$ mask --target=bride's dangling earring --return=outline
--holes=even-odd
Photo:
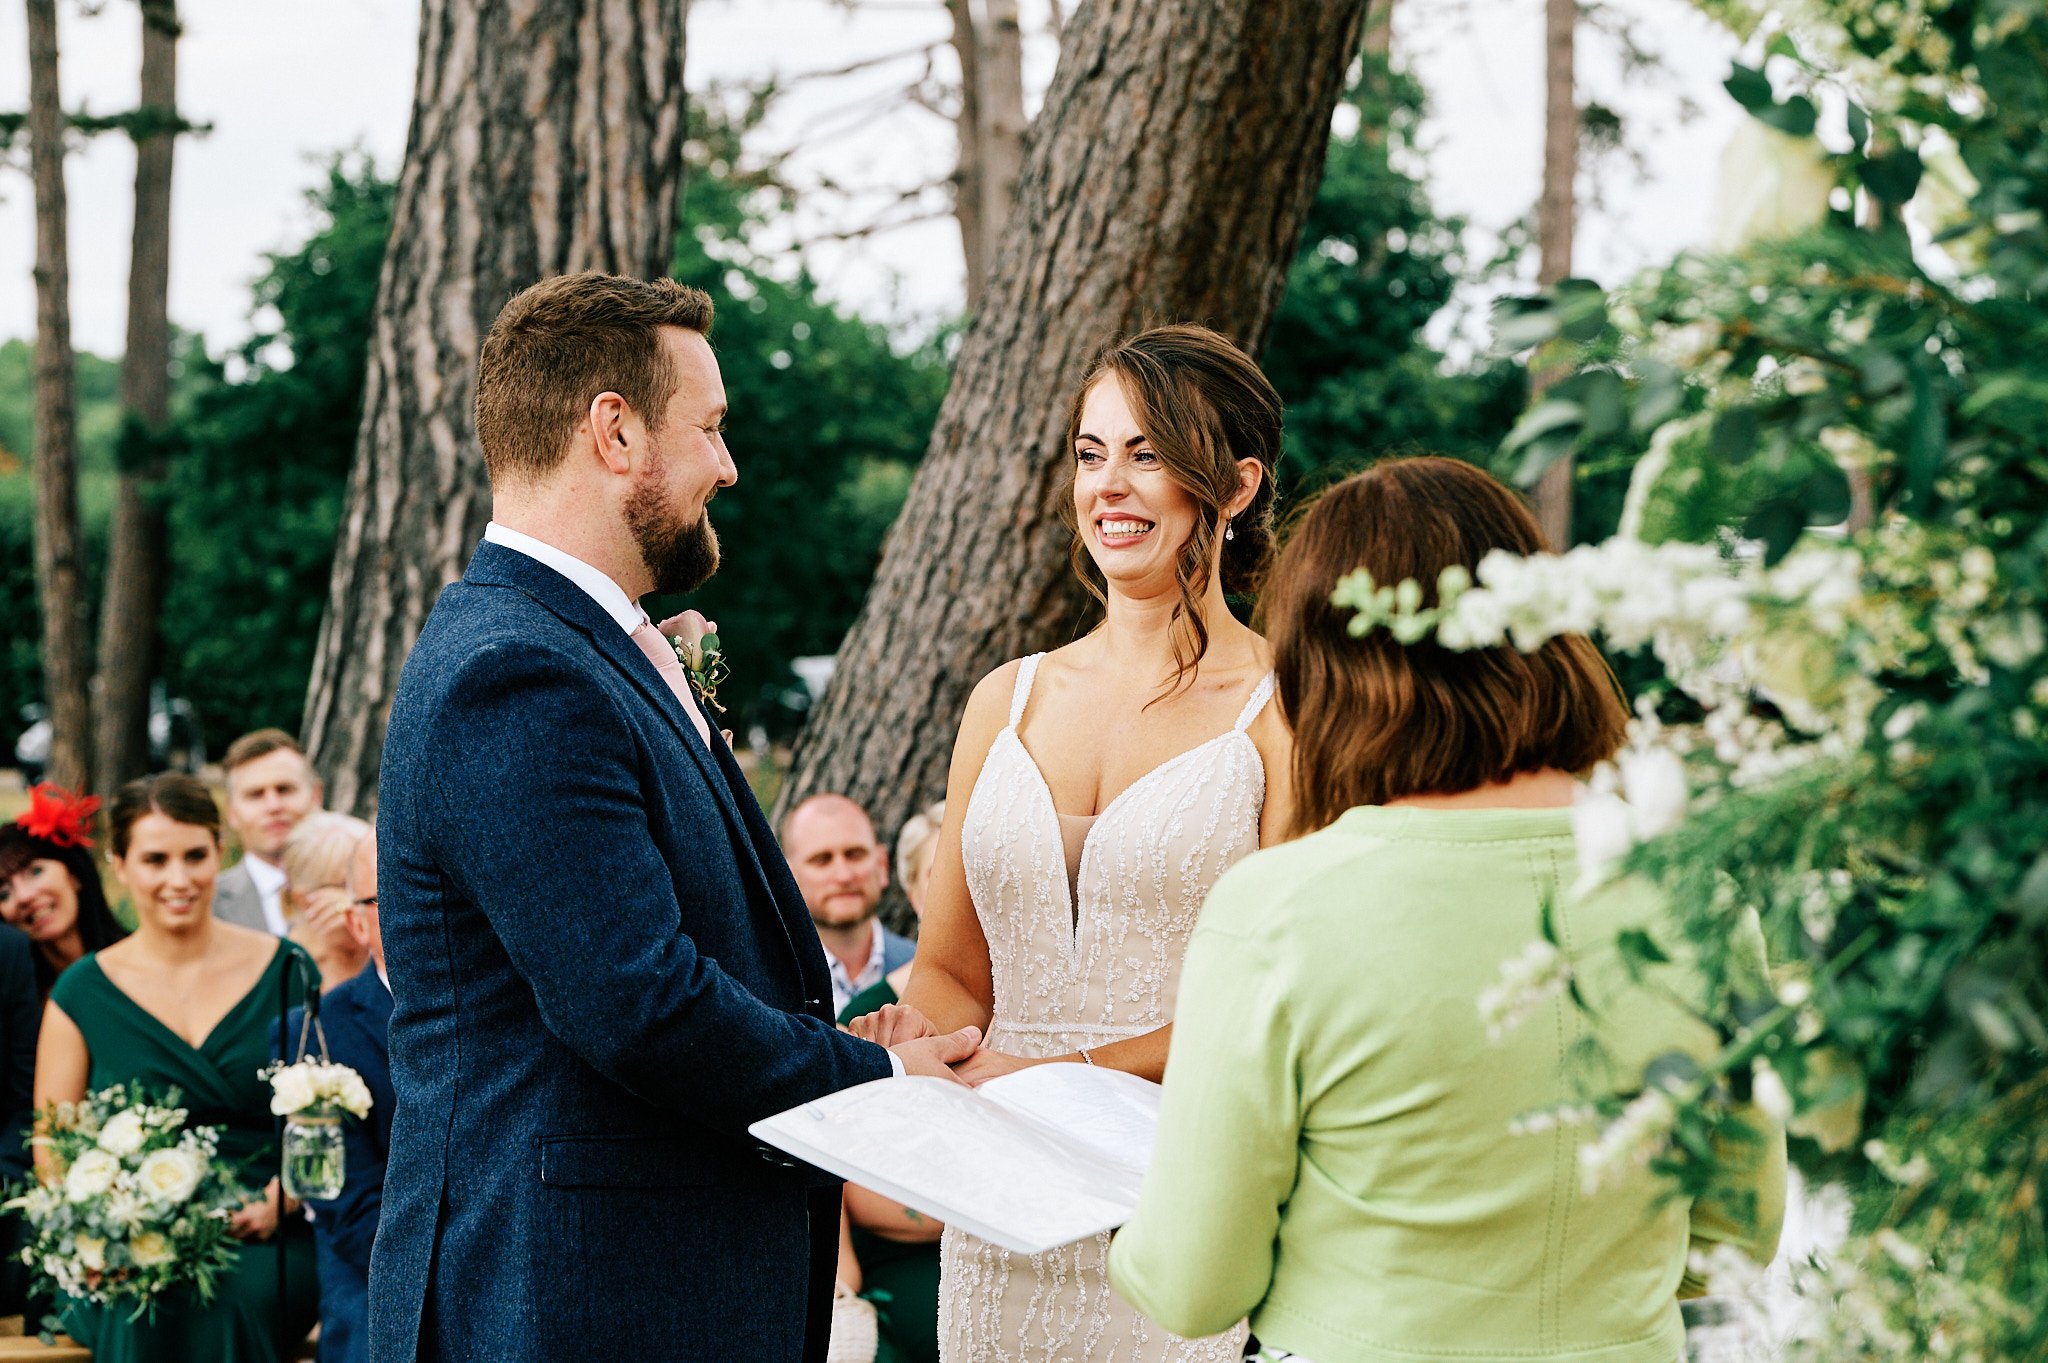
[[[1224,536],[1224,540],[1229,541],[1234,540],[1234,528],[1230,521],[1226,519],[1226,526]]]

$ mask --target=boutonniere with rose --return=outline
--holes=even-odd
[[[728,674],[716,625],[693,609],[661,621],[657,628],[674,649],[678,661],[688,675],[696,694],[713,710],[722,714],[726,709],[717,699],[717,690]]]

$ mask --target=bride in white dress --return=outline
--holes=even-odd
[[[1103,352],[1078,393],[1068,424],[1076,566],[1105,605],[1104,623],[1071,646],[1007,664],[979,683],[966,708],[952,763],[945,824],[928,887],[918,960],[904,1001],[854,1024],[857,1033],[887,1042],[976,1024],[985,1030],[983,1049],[957,1071],[972,1083],[1036,1063],[1084,1063],[1162,1078],[1182,957],[1203,899],[1223,870],[1287,828],[1291,747],[1273,695],[1267,644],[1229,613],[1225,592],[1244,592],[1270,550],[1274,463],[1280,451],[1281,403],[1251,360],[1216,332],[1185,326],[1152,329]],[[1237,1363],[1245,1330],[1192,1342],[1175,1337],[1112,1294],[1106,1275],[1107,1234],[1037,1256],[1017,1255],[951,1228],[943,1241],[938,1338],[946,1362]]]

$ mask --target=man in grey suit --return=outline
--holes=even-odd
[[[298,743],[281,729],[263,729],[244,735],[229,746],[223,762],[227,791],[226,822],[240,842],[244,857],[218,877],[214,911],[217,918],[285,937],[288,931],[282,903],[286,877],[282,865],[284,844],[297,824],[321,805],[324,791]]]

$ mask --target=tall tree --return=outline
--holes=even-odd
[[[125,351],[121,371],[121,401],[124,413],[119,478],[109,540],[109,560],[100,618],[99,669],[95,700],[95,789],[108,792],[148,769],[149,688],[157,666],[159,620],[168,565],[163,491],[167,465],[162,444],[170,397],[169,256],[173,146],[177,132],[175,62],[179,23],[175,0],[143,0],[140,106],[131,126],[136,148],[135,194]]]
[[[946,0],[952,25],[951,40],[961,71],[960,99],[955,119],[958,146],[954,184],[955,213],[962,237],[968,312],[977,312],[982,305],[993,261],[1014,204],[1017,179],[1022,167],[1027,120],[1024,110],[1021,25],[1016,0],[981,0],[979,13],[973,0]]]
[[[1545,0],[1544,57],[1545,85],[1544,161],[1538,213],[1539,285],[1548,289],[1571,275],[1576,223],[1576,182],[1581,121],[1575,86],[1575,43],[1579,0]],[[1533,507],[1551,546],[1561,552],[1571,544],[1574,461],[1568,450],[1544,474],[1534,490]],[[1555,375],[1536,374],[1531,383],[1538,394]]]
[[[1069,537],[1056,509],[1069,457],[1063,448],[1065,403],[1093,347],[1112,334],[1150,324],[1195,319],[1220,327],[1256,352],[1278,303],[1322,166],[1333,111],[1358,48],[1363,0],[1094,0],[1067,21],[1059,66],[1035,129],[984,307],[965,336],[948,397],[862,613],[839,652],[835,679],[803,735],[783,801],[825,788],[854,795],[887,827],[943,789],[952,732],[975,680],[1007,658],[1069,640],[1088,616],[1088,600],[1067,565]]]
[[[423,0],[415,102],[370,345],[362,419],[306,707],[303,735],[337,809],[371,809],[387,711],[400,669],[441,587],[457,577],[489,514],[488,484],[472,426],[474,370],[481,341],[497,311],[518,290],[546,275],[590,269],[651,277],[669,265],[686,129],[682,87],[685,0],[644,0],[634,5],[571,0],[540,6],[505,6],[482,0]]]
[[[62,784],[83,789],[92,774],[87,599],[84,582],[77,496],[74,363],[68,302],[68,208],[63,168],[65,121],[60,102],[56,0],[26,0],[30,80],[28,130],[36,213],[35,281],[37,298],[33,456],[37,500],[36,573],[41,606],[43,675],[53,731],[48,776]]]

